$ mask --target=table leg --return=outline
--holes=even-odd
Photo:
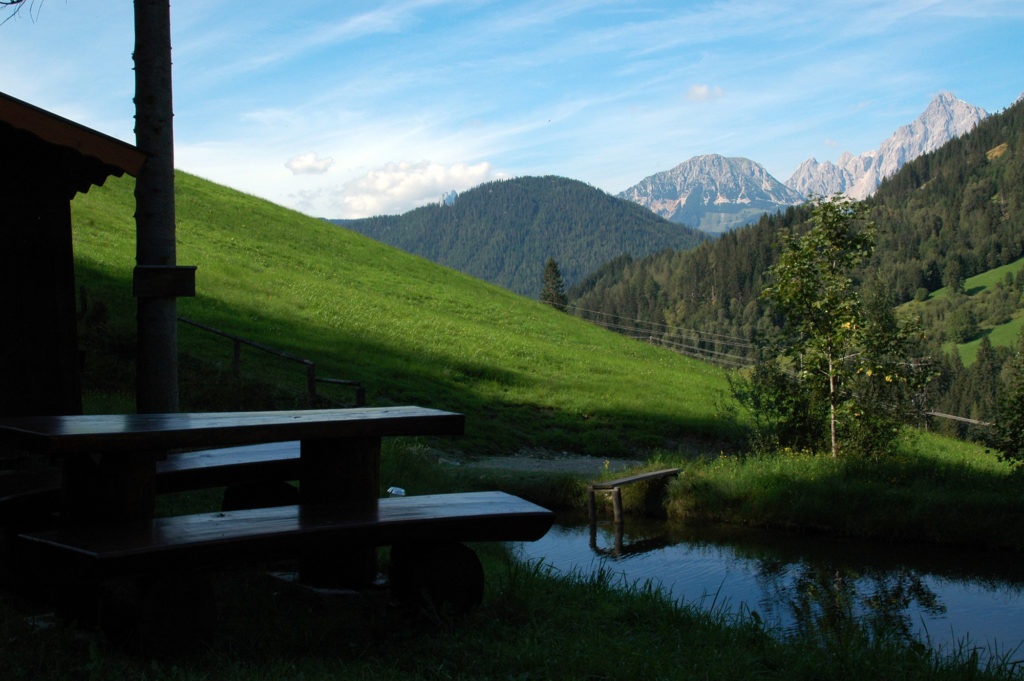
[[[68,457],[64,459],[62,474],[62,491],[60,522],[71,527],[99,524],[119,524],[129,522],[150,522],[153,516],[155,500],[155,462],[158,454],[150,452],[132,452]],[[57,586],[57,609],[65,616],[87,623],[94,623],[98,615],[98,596],[95,581],[66,574]]]
[[[300,497],[303,513],[314,517],[318,512],[363,514],[376,512],[380,485],[380,463],[381,441],[379,437],[303,440],[301,444],[300,485]],[[316,586],[343,587],[365,586],[373,582],[377,575],[376,547],[338,545],[306,552],[300,561],[300,575],[303,581]]]
[[[153,517],[155,498],[155,462],[157,454],[152,452],[131,452],[69,457],[64,458],[62,485],[63,495],[61,512],[62,522],[69,524],[117,523],[135,521],[148,521]]]

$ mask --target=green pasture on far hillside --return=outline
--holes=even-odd
[[[966,343],[956,344],[948,341],[944,346],[943,350],[949,353],[955,346],[965,366],[974,363],[982,338],[986,337],[993,347],[1015,347],[1024,326],[1024,316],[1018,311],[1017,315],[1004,323],[989,327],[982,326],[982,334]],[[1024,269],[1024,257],[1009,263],[986,271],[966,279],[964,285],[964,291],[969,298],[993,291],[997,283],[1005,282],[1008,275],[1018,276]],[[939,301],[949,298],[949,287],[943,287],[931,293],[925,301],[907,303],[902,307],[912,312],[918,312]]]
[[[986,271],[964,280],[964,291],[969,295],[974,295],[990,289],[997,283],[1005,280],[1007,274],[1017,275],[1024,266],[1024,257],[1007,264]],[[929,300],[943,299],[949,295],[949,287],[944,287],[930,293]]]
[[[402,252],[336,226],[180,172],[176,177],[178,264],[197,266],[197,297],[179,299],[179,315],[316,362],[318,376],[359,380],[367,387],[368,404],[415,404],[463,412],[468,416],[467,436],[451,444],[472,454],[506,452],[529,446],[609,457],[687,444],[691,451],[715,451],[730,434],[716,412],[727,391],[724,373],[707,365],[601,329],[529,299]],[[90,311],[79,325],[83,339],[100,338],[99,347],[83,340],[87,353],[86,390],[121,390],[128,405],[132,388],[131,359],[135,314],[130,282],[135,253],[133,180],[114,178],[72,201],[77,280],[85,288]],[[199,363],[202,380],[181,392],[182,408],[195,408],[202,381],[221,381],[231,359],[231,342],[180,324],[179,345],[183,355]],[[248,377],[305,389],[304,367],[244,349],[242,369]]]

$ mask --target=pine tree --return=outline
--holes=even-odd
[[[1007,370],[1008,374],[999,393],[994,422],[992,427],[993,435],[990,442],[1000,453],[1003,459],[1019,465],[1024,464],[1024,333],[1019,338],[1016,353]]]
[[[562,311],[566,309],[568,301],[565,289],[565,284],[556,261],[553,257],[549,257],[546,262],[543,275],[543,286],[540,295],[540,301]]]

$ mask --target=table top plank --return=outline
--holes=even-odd
[[[413,406],[342,409],[146,414],[0,417],[0,445],[54,455],[218,447],[308,439],[435,435],[459,435],[464,432],[465,418],[463,414]]]

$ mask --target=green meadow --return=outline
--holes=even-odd
[[[1014,469],[980,446],[909,430],[886,461],[840,460],[808,452],[749,457],[742,451],[743,416],[731,406],[725,370],[605,330],[531,300],[381,244],[354,233],[180,172],[177,178],[178,263],[197,266],[197,297],[179,299],[180,315],[317,363],[318,375],[362,381],[370,405],[415,404],[466,413],[467,435],[392,450],[390,465],[405,466],[389,479],[416,480],[424,492],[501,487],[556,508],[581,504],[584,482],[522,474],[494,475],[439,474],[415,462],[415,452],[471,458],[522,453],[574,453],[602,458],[624,456],[645,460],[644,468],[682,466],[687,472],[669,488],[667,511],[671,517],[820,531],[842,536],[1024,549],[1024,507]],[[91,411],[132,409],[134,313],[129,274],[135,261],[132,180],[112,179],[72,202],[77,273],[88,305],[79,327],[86,353],[84,382]],[[230,376],[231,342],[180,324],[183,410],[248,409],[306,406],[304,366],[243,348],[241,381]],[[656,486],[627,487],[626,508],[647,511],[661,504]],[[343,404],[352,397],[342,387],[323,386],[323,391]],[[990,286],[1006,275],[993,271]]]
[[[722,370],[606,331],[541,304],[326,223],[179,172],[177,179],[178,264],[197,266],[197,297],[179,299],[179,315],[316,362],[318,376],[359,380],[367,387],[368,404],[416,404],[467,413],[467,436],[451,445],[473,455],[512,453],[526,447],[599,456],[632,455],[659,448],[717,451],[731,433],[715,414],[728,388]],[[111,406],[110,392],[122,394],[122,409],[130,407],[132,384],[130,356],[135,315],[130,281],[135,249],[132,180],[114,178],[72,202],[77,279],[85,289],[89,310],[80,326],[86,350],[87,409],[102,410]],[[225,339],[180,324],[179,339],[183,367],[196,366],[198,380],[183,375],[182,408],[199,408],[209,383],[231,365],[231,343]],[[301,392],[306,384],[303,366],[244,349],[241,367],[247,378]]]

